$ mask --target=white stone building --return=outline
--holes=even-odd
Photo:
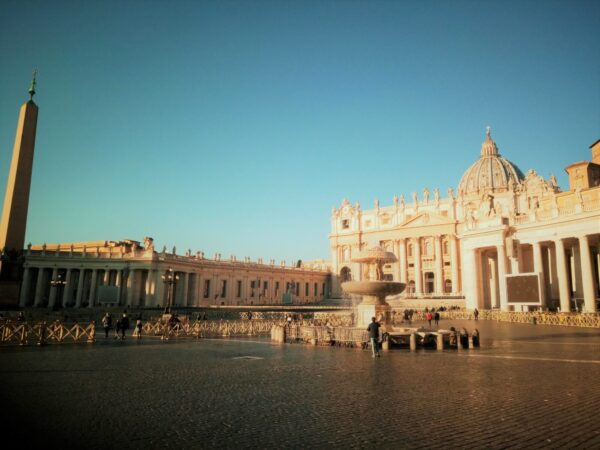
[[[414,192],[410,203],[403,197],[394,197],[392,206],[380,206],[376,199],[374,209],[364,210],[344,199],[340,208],[333,208],[331,219],[332,288],[334,295],[341,295],[340,283],[351,278],[360,279],[362,271],[359,264],[351,262],[354,254],[372,244],[380,245],[397,256],[399,262],[385,265],[385,278],[406,283],[407,287],[401,297],[435,299],[463,299],[467,308],[514,310],[547,309],[597,311],[600,280],[600,140],[592,145],[592,161],[574,163],[565,169],[569,175],[569,190],[562,193],[554,178],[546,180],[530,169],[525,175],[516,165],[502,157],[488,130],[479,158],[462,176],[455,196],[451,187],[443,198],[438,188],[431,192],[425,189],[421,198]]]

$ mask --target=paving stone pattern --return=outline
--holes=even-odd
[[[370,350],[294,345],[274,345],[262,339],[210,340],[167,342],[151,339],[117,341],[101,337],[96,345],[66,345],[0,349],[0,398],[3,414],[1,435],[7,439],[18,438],[26,449],[37,441],[69,448],[103,449],[114,448],[378,448],[382,449],[581,448],[600,448],[600,330],[456,320],[439,327],[478,327],[482,337],[481,350],[417,350],[392,350],[373,360]]]

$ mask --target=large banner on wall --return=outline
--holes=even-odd
[[[523,274],[518,274],[506,275],[507,295],[507,299],[508,303],[517,303],[534,305],[541,305],[540,275],[536,273],[525,273]]]

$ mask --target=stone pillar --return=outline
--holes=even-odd
[[[25,307],[29,296],[30,284],[30,271],[29,267],[24,267],[23,280],[21,287],[19,306],[22,308]]]
[[[486,259],[489,267],[490,275],[489,281],[490,297],[490,308],[500,308],[499,299],[499,288],[500,284],[498,280],[498,276],[497,261],[494,257],[487,255]]]
[[[49,299],[48,307],[52,309],[55,306],[56,302],[57,291],[58,289],[56,284],[51,284],[50,294]],[[52,272],[51,283],[56,281],[58,277],[58,269],[55,267]]]
[[[586,235],[579,237],[579,242],[581,265],[580,263],[583,288],[584,302],[584,312],[593,313],[597,312],[595,297],[595,290],[593,274],[593,269],[591,261],[591,256],[588,237]]]
[[[550,286],[550,298],[555,299],[559,299],[558,276],[557,272],[556,253],[556,249],[552,246],[548,246],[548,270],[550,277],[551,281]]]
[[[130,269],[129,272],[127,279],[127,287],[126,302],[126,306],[130,307],[133,305],[134,293],[136,282],[135,278],[136,270],[134,269]]]
[[[41,306],[43,301],[44,287],[44,278],[45,272],[44,268],[39,267],[38,271],[38,275],[36,284],[36,288],[34,296],[34,306],[36,307]]]
[[[66,273],[65,284],[62,299],[62,306],[63,308],[67,307],[68,300],[71,298],[72,286],[72,281],[71,283],[72,275],[72,269],[68,268]]]
[[[162,307],[165,306],[164,299],[164,283],[162,279],[162,272],[158,269],[154,271],[155,285],[154,302],[154,306],[158,306]]]
[[[468,309],[472,309],[480,307],[479,302],[478,283],[479,271],[477,268],[477,259],[476,250],[472,249],[468,249],[463,254],[463,268],[462,272],[463,276],[462,284],[465,297],[465,304]]]
[[[75,307],[77,308],[81,307],[82,300],[83,296],[84,284],[85,275],[85,271],[83,268],[79,269],[79,276],[77,290]]]
[[[535,242],[531,245],[533,246],[534,272],[539,273],[540,287],[540,292],[541,304],[542,308],[546,307],[547,303],[546,299],[545,290],[546,283],[545,282],[544,268],[543,263],[541,242]]]
[[[109,284],[110,286],[110,269],[105,269],[104,271],[103,284],[108,286]]]
[[[88,307],[93,307],[94,305],[96,294],[96,288],[97,281],[98,269],[93,269],[92,272],[88,302]]]
[[[394,280],[396,281],[400,281],[401,277],[400,252],[400,240],[395,240],[397,241],[393,241],[394,249],[394,254],[396,255],[397,259],[396,263],[394,265],[395,271],[394,276]]]
[[[401,239],[399,243],[399,281],[404,283],[408,283],[407,274],[407,266],[408,268],[407,260],[406,239]]]
[[[182,301],[182,306],[188,306],[189,288],[189,272],[185,272],[184,275],[183,280]]]
[[[420,238],[418,237],[413,239],[414,244],[413,245],[414,268],[415,278],[415,295],[422,295],[423,291],[422,286],[421,259]]]
[[[437,235],[434,239],[435,251],[435,290],[438,295],[443,295],[444,291],[444,283],[443,260],[442,245],[441,240],[441,236]]]
[[[122,269],[118,269],[116,272],[115,284],[117,287],[117,305],[120,305],[122,288]]]
[[[451,271],[452,294],[457,295],[461,291],[459,288],[459,274],[458,251],[458,241],[455,235],[450,235],[450,241],[451,263]]]
[[[496,246],[497,253],[498,285],[498,289],[500,300],[500,307],[502,311],[509,311],[508,302],[506,280],[506,270],[507,262],[505,244],[503,243]]]
[[[559,288],[560,304],[561,312],[570,312],[570,290],[568,278],[564,244],[563,239],[557,239],[555,242],[555,247],[557,271]]]
[[[572,277],[572,289],[574,293],[573,296],[579,299],[584,298],[582,271],[581,257],[580,246],[574,245],[572,248],[572,257],[571,261]],[[581,246],[581,240],[580,243]]]

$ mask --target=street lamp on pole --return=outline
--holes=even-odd
[[[58,273],[56,278],[50,281],[50,285],[54,288],[56,289],[56,293],[55,302],[53,307],[56,309],[56,305],[60,302],[62,302],[62,298],[61,293],[62,289],[60,289],[66,285],[66,281],[62,279],[62,274]]]
[[[171,311],[173,292],[173,287],[179,279],[179,274],[176,274],[170,266],[166,271],[161,277],[163,282],[167,285],[167,301],[165,309],[163,314],[169,314]]]

